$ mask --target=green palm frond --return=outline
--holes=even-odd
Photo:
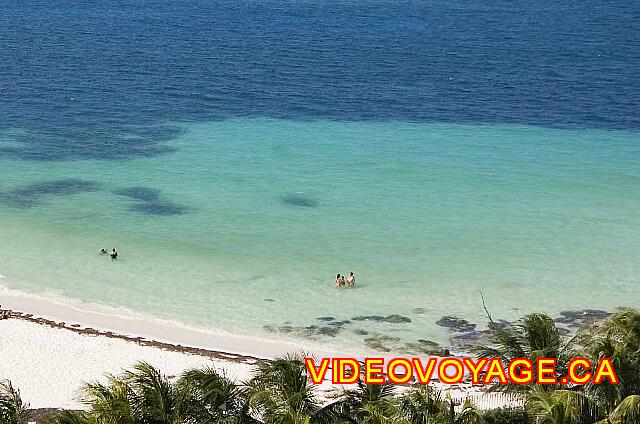
[[[68,411],[64,410],[66,411],[61,411],[45,418],[42,424],[100,424],[95,415],[87,412],[79,411]]]
[[[146,362],[140,362],[134,366],[133,370],[125,373],[123,380],[131,390],[129,396],[133,414],[137,420],[159,424],[173,424],[179,422],[178,407],[179,400],[177,391],[164,375],[158,370]]]
[[[179,394],[179,403],[180,415],[187,418],[195,424],[227,421],[248,422],[252,420],[248,414],[249,407],[245,390],[237,385],[227,377],[218,373],[214,368],[206,367],[207,368],[188,370],[182,375],[176,386]]]
[[[30,415],[28,409],[28,405],[23,403],[19,391],[7,380],[0,382],[0,424],[26,424]]]
[[[306,420],[313,421],[315,416],[321,409],[315,395],[314,388],[309,382],[304,361],[304,355],[287,355],[287,356],[260,363],[254,377],[248,384],[247,394],[253,414],[268,423],[302,423]]]
[[[135,421],[130,403],[130,390],[127,384],[121,379],[110,375],[108,378],[108,384],[92,383],[85,384],[82,390],[82,400],[90,409],[92,414],[99,422],[108,423],[131,424],[135,423]]]
[[[505,365],[517,358],[527,358],[534,362],[540,358],[557,358],[557,370],[559,375],[564,375],[569,361],[574,355],[574,346],[577,342],[573,338],[567,342],[564,342],[554,320],[545,314],[528,314],[513,324],[498,325],[494,324],[490,325],[490,346],[480,346],[474,349],[478,356],[488,358],[500,358]],[[493,391],[512,391],[525,392],[532,389],[532,385],[508,385],[496,384],[489,388]]]
[[[577,391],[565,390],[547,390],[537,387],[528,394],[525,406],[528,412],[539,419],[540,424],[578,424],[586,422],[594,422],[597,418],[597,410],[591,402],[589,398],[582,393]]]
[[[636,424],[640,422],[640,395],[631,395],[622,400],[609,417],[611,422],[617,424]]]
[[[419,385],[404,393],[400,399],[400,407],[408,422],[412,424],[428,424],[432,422],[434,418],[443,411],[447,410],[448,406],[443,397],[441,392],[425,385]]]

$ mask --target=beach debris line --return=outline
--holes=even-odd
[[[10,310],[3,310],[1,304],[0,307],[0,320],[7,319],[8,319],[12,317],[12,311]]]
[[[121,334],[106,330],[100,330],[74,323],[58,322],[31,314],[18,311],[0,309],[0,319],[7,319],[9,318],[22,320],[69,331],[79,334],[94,337],[99,336],[116,339],[119,339],[145,346],[158,348],[163,350],[189,354],[225,360],[238,363],[255,364],[264,361],[264,358],[260,358],[242,354],[238,354],[230,352],[218,351],[176,344],[149,339],[143,337]]]

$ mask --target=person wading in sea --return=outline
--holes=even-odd
[[[350,286],[354,286],[356,280],[355,276],[353,272],[350,272],[350,274],[346,281],[346,284]]]

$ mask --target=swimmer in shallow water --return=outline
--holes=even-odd
[[[356,279],[355,276],[353,272],[350,272],[350,274],[346,281],[346,284],[350,286],[354,286],[355,284]]]
[[[115,248],[113,248],[110,254],[110,256],[112,260],[116,260],[118,256],[118,254]]]
[[[108,250],[106,248],[102,248],[100,251],[100,255],[103,255],[108,254]]]

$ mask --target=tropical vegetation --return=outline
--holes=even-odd
[[[174,381],[149,364],[140,363],[121,375],[108,377],[105,382],[85,384],[81,399],[87,407],[82,411],[58,411],[44,420],[50,424],[364,424],[640,424],[640,312],[633,310],[621,310],[605,320],[591,325],[569,339],[563,338],[555,321],[544,314],[531,314],[512,324],[492,322],[490,326],[490,342],[476,349],[479,357],[499,357],[506,363],[514,358],[525,357],[532,359],[550,357],[558,359],[558,374],[563,373],[571,356],[586,356],[595,362],[602,357],[612,358],[621,384],[601,384],[542,386],[533,385],[496,387],[490,389],[511,391],[522,400],[520,407],[482,411],[470,401],[456,401],[449,395],[430,386],[398,387],[387,384],[372,385],[359,381],[347,389],[328,394],[310,382],[301,356],[289,356],[259,363],[254,378],[244,383],[234,382],[213,368],[188,370]],[[25,424],[30,421],[30,411],[21,399],[19,391],[6,381],[0,384],[0,424]]]

